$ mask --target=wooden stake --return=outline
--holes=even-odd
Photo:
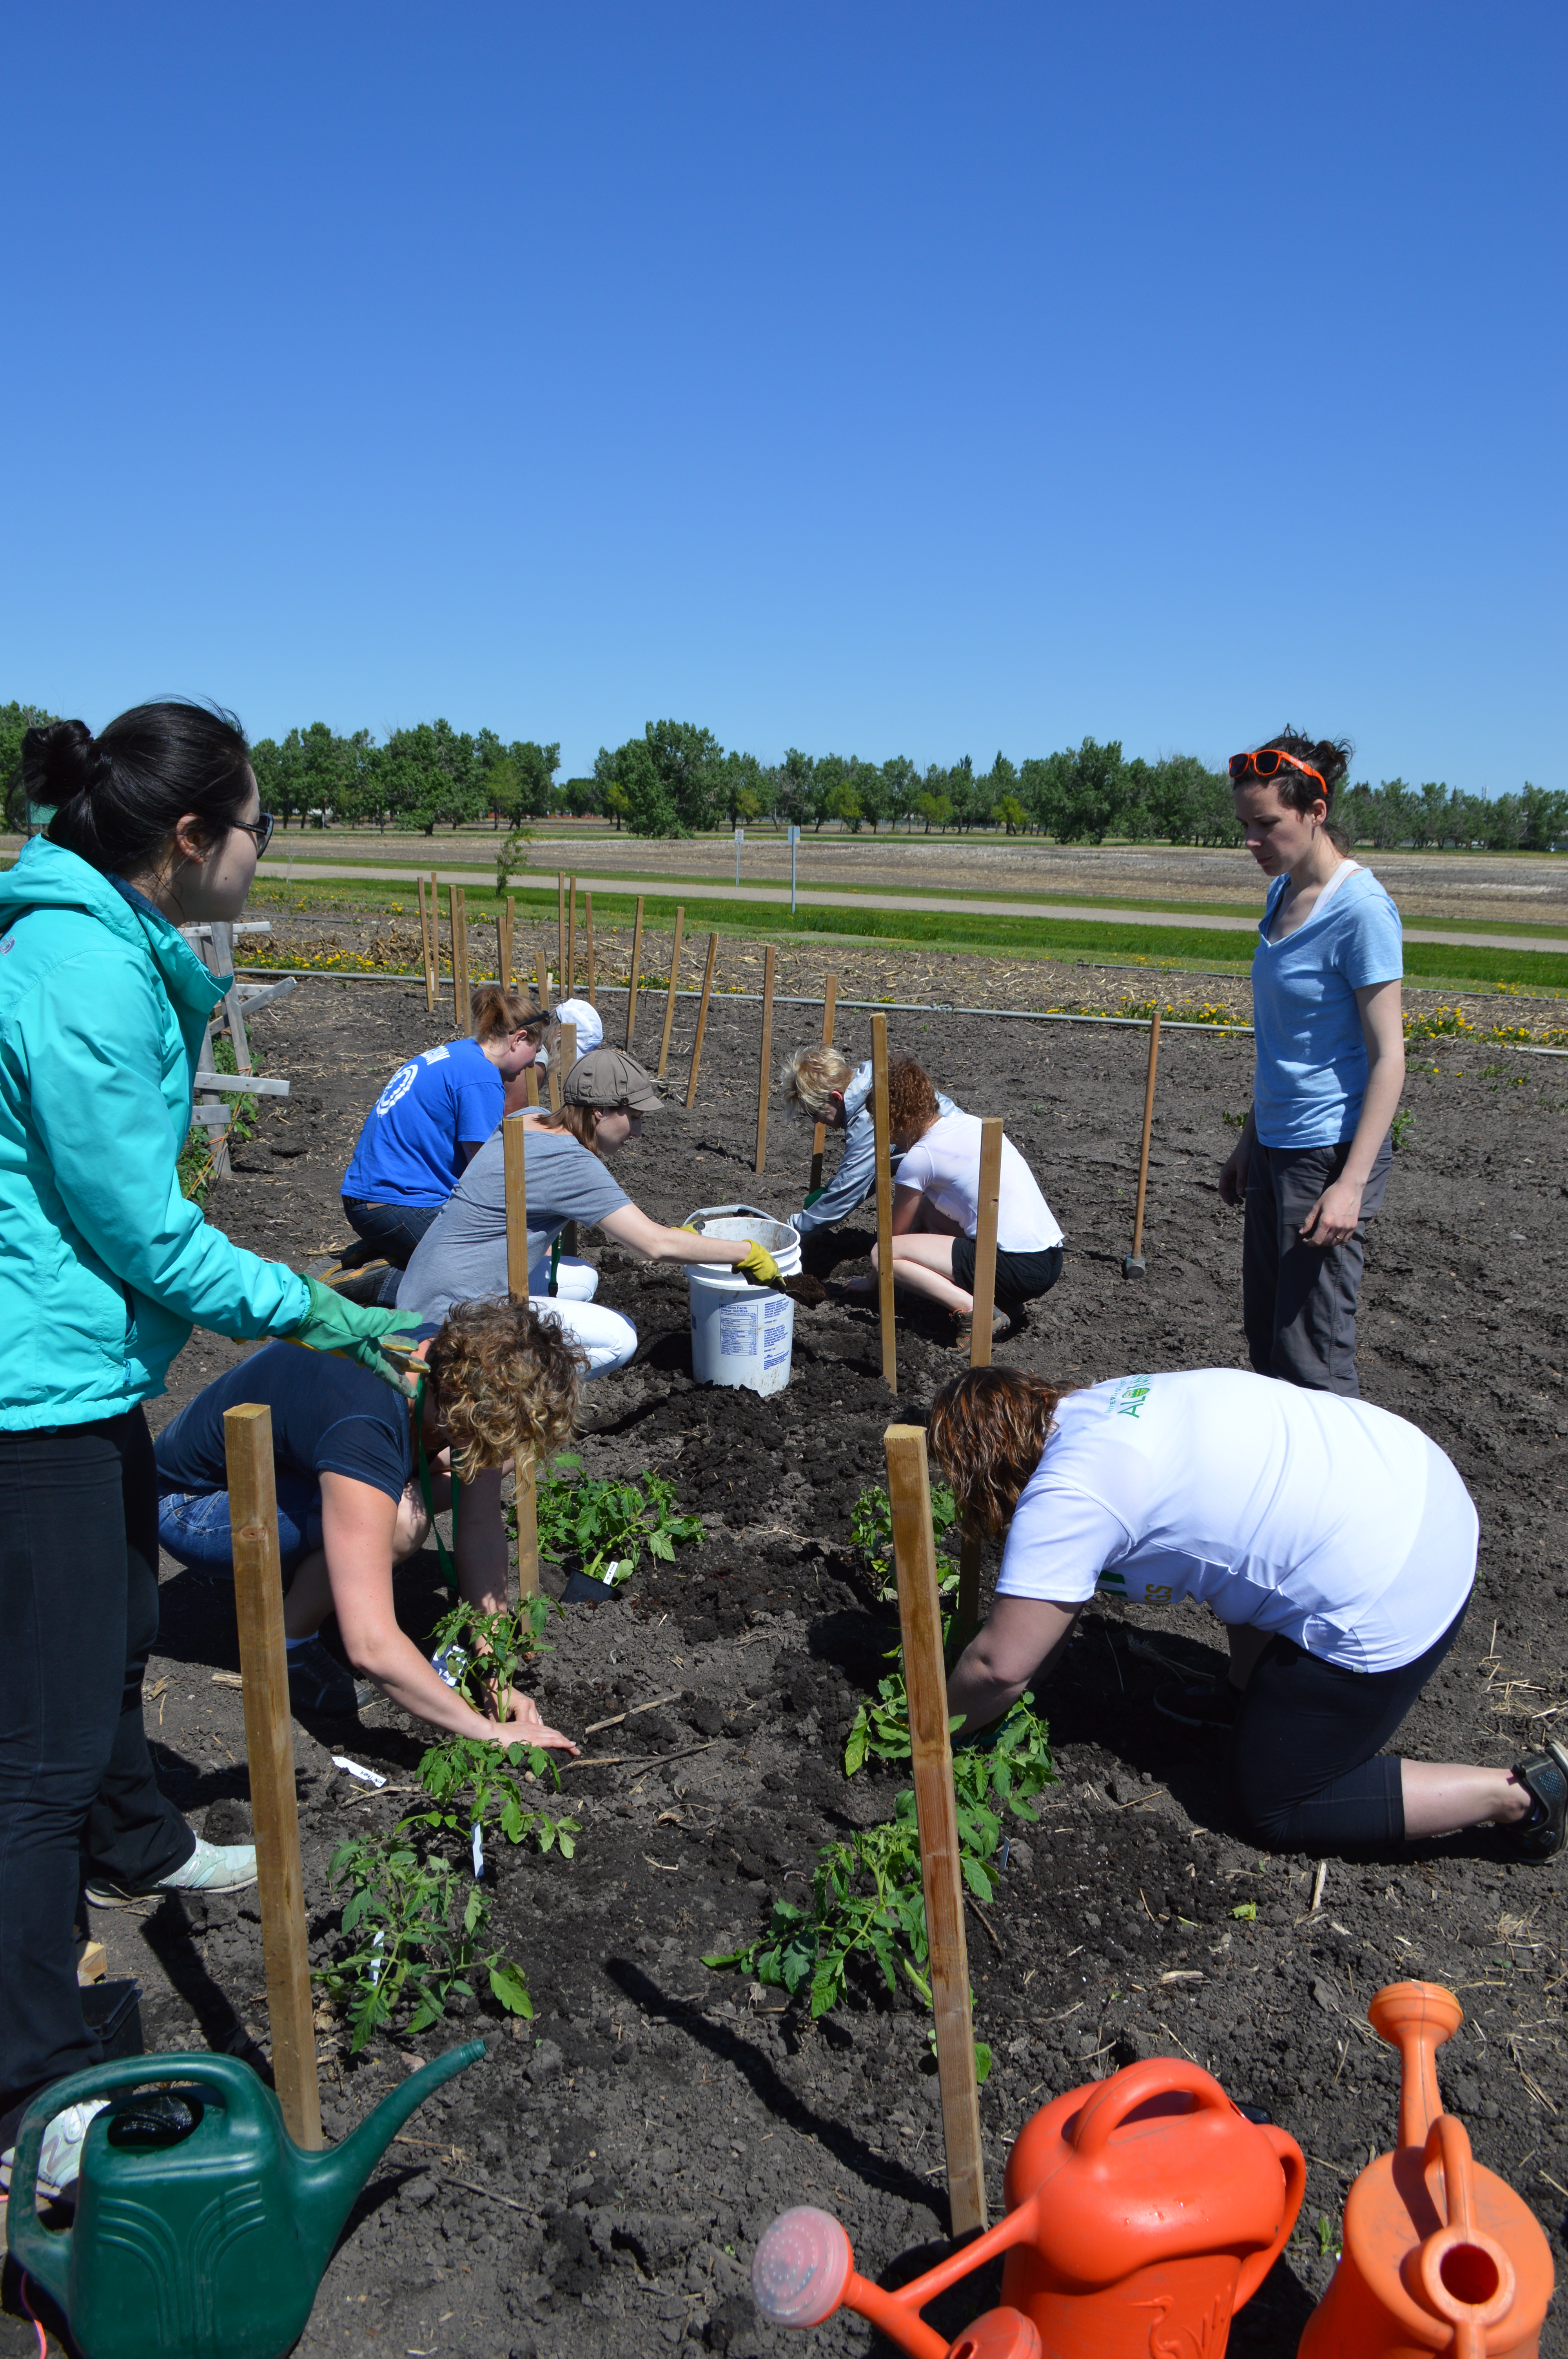
[[[814,1129],[809,1190],[814,1191],[821,1190],[826,1131],[826,1124],[818,1123]],[[825,1010],[822,1040],[825,1047],[832,1045],[836,1014],[837,975],[831,973],[827,979],[825,995]]]
[[[685,1103],[687,1110],[691,1109],[695,1102],[703,1043],[719,936],[715,932],[710,934],[700,998],[687,1092]]]
[[[504,900],[498,922],[498,940],[500,954],[500,973],[503,990],[510,994],[514,990],[514,951],[515,899],[508,896]]]
[[[765,1170],[771,1074],[771,1059],[776,948],[770,944],[765,950],[759,1076],[758,1109],[754,1170],[759,1176]]]
[[[624,1046],[629,1053],[633,1049],[640,973],[641,950],[643,918],[643,897],[639,896],[636,900],[633,940],[629,981],[626,1028]]]
[[[427,911],[425,879],[421,876],[416,879],[424,973],[428,1014],[434,1011],[436,988],[429,915]]]
[[[569,1073],[578,1060],[577,1038],[577,1026],[574,1020],[562,1023],[560,1035],[561,1048],[560,1066],[563,1087],[566,1076]]]
[[[503,1120],[503,1134],[508,1293],[514,1304],[528,1300],[529,1260],[526,1202],[524,1123],[519,1115]],[[536,1467],[531,1456],[525,1464],[514,1462],[519,1586],[524,1596],[538,1593],[539,1582],[536,1511]]]
[[[548,1069],[548,1087],[551,1112],[559,1113],[562,1103],[562,1040],[558,1034],[555,1050],[550,1058]]]
[[[595,942],[592,897],[591,892],[585,892],[586,978],[586,995],[590,1006],[596,1006],[596,984]]]
[[[989,1366],[991,1359],[1003,1124],[1001,1118],[982,1119],[974,1277],[970,1367]],[[967,1511],[961,1527],[958,1595],[952,1636],[955,1650],[961,1648],[979,1627],[981,1529],[978,1519]]]
[[[871,1017],[880,1313],[883,1380],[893,1393],[897,1393],[897,1364],[892,1251],[891,1140],[886,1016],[879,1014]]]
[[[662,1079],[665,1072],[676,1006],[684,921],[684,907],[677,905],[665,1011],[656,1077]]]
[[[952,2231],[955,2238],[987,2226],[987,2201],[980,2139],[970,1993],[925,1434],[922,1427],[892,1425],[884,1436],[910,1728]]]
[[[526,1103],[529,1107],[536,1109],[539,1103],[538,1084],[536,1066],[531,1061],[524,1072]]]
[[[432,869],[429,879],[429,890],[432,976],[431,1012],[434,1012],[435,1000],[438,996],[440,984],[439,971],[439,907],[438,874]]]
[[[577,879],[573,875],[569,881],[568,917],[566,952],[563,967],[565,984],[564,995],[570,999],[575,994],[577,913]]]
[[[535,961],[535,1003],[547,1012],[549,1007],[548,984],[548,976],[541,957]]]
[[[469,1004],[468,965],[465,893],[460,886],[453,885],[449,887],[452,949],[454,1016],[458,1027],[464,1032],[471,1032],[471,1015]]]
[[[298,1827],[293,1734],[283,1623],[283,1595],[270,1409],[265,1406],[241,1405],[224,1412],[224,1439],[247,1758],[257,1861],[257,1875],[273,2071],[285,2125],[298,2146],[314,2151],[323,2147]]]
[[[557,872],[557,970],[564,979],[567,972],[566,882],[564,873]]]
[[[1151,1022],[1145,1098],[1132,1251],[1123,1261],[1124,1278],[1143,1275],[1142,1241],[1161,1019],[1160,1012],[1156,1008]]]

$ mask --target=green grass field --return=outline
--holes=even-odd
[[[1250,969],[1251,938],[1184,927],[1128,926],[1111,920],[1065,920],[936,912],[815,908],[796,913],[719,897],[643,894],[645,922],[668,930],[679,898],[688,939],[709,932],[763,939],[909,944],[926,950],[1243,974]],[[1555,996],[1568,991],[1568,957],[1559,953],[1406,942],[1406,973],[1411,981],[1426,988],[1509,986]],[[359,881],[283,884],[259,880],[254,900],[307,911],[384,908],[416,917],[413,889]],[[519,917],[534,926],[556,922],[557,897],[552,888],[514,892]],[[594,894],[596,924],[626,928],[634,918],[635,894]],[[499,900],[492,888],[476,884],[464,888],[470,918],[493,923]]]

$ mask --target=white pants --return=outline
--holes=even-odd
[[[588,1380],[620,1370],[630,1363],[637,1348],[637,1331],[622,1315],[594,1302],[599,1273],[583,1260],[563,1256],[558,1266],[557,1296],[548,1295],[549,1266],[546,1256],[529,1272],[530,1306],[537,1314],[554,1317],[569,1341],[579,1345],[588,1356]]]

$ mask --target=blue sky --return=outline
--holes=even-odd
[[[304,6],[11,9],[0,41],[9,165],[0,239],[17,329],[0,396],[10,560],[0,586],[0,692],[100,722],[146,694],[197,691],[232,704],[256,735],[321,718],[342,729],[433,718],[560,742],[569,774],[656,715],[704,722],[729,745],[936,760],[1046,752],[1087,734],[1217,759],[1288,723],[1357,740],[1357,773],[1489,789],[1563,783],[1563,145],[1556,117],[1568,49],[1561,5],[853,5]]]

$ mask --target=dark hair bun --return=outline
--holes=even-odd
[[[24,782],[29,801],[56,810],[78,796],[89,792],[104,765],[96,753],[92,734],[81,720],[68,720],[28,729],[24,734],[22,755]]]

